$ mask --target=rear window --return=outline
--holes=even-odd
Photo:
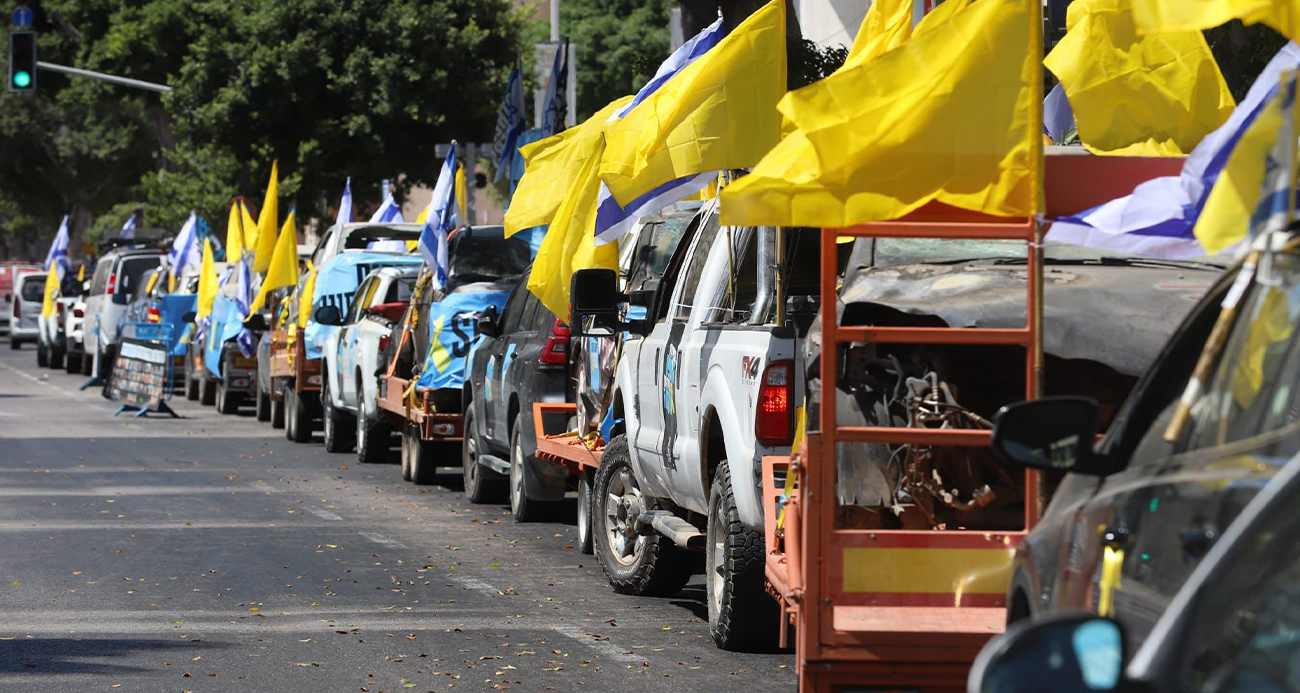
[[[117,286],[117,292],[134,298],[136,292],[144,288],[149,272],[159,266],[162,256],[147,256],[141,257],[126,258],[119,263]]]
[[[23,278],[21,288],[21,296],[24,301],[39,301],[43,300],[44,294],[43,290],[45,281],[44,277],[27,276]]]
[[[498,230],[463,230],[452,237],[450,245],[450,278],[453,283],[460,284],[481,281],[492,281],[521,275],[531,263],[531,247],[527,239],[518,233],[507,240]]]

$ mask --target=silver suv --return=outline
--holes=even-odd
[[[98,358],[97,375],[103,376],[109,371],[116,352],[120,331],[120,322],[135,294],[142,288],[149,272],[165,261],[166,251],[161,249],[113,250],[99,260],[87,297],[83,327],[86,358]]]

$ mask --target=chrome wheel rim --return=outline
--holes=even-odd
[[[522,467],[523,463],[521,446],[513,445],[511,453],[510,481],[511,487],[511,496],[512,510],[516,512],[522,507],[524,486]]]
[[[708,567],[707,571],[710,613],[716,614],[720,609],[725,583],[725,561],[726,557],[725,534],[719,530],[720,520],[716,506],[712,506],[707,528],[708,546]]]
[[[636,532],[636,520],[644,506],[644,498],[634,477],[628,468],[624,467],[613,474],[603,499],[603,509],[606,519],[606,540],[615,561],[624,566],[631,566],[639,559],[646,542],[646,537]]]
[[[578,514],[577,523],[580,542],[585,543],[590,539],[590,485],[584,477],[579,483]]]

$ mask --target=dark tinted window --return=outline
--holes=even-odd
[[[526,288],[526,281],[521,281],[516,287],[509,298],[503,310],[502,317],[502,335],[507,336],[519,330],[524,313],[529,307],[527,299],[531,294]]]
[[[728,237],[726,233],[719,233],[718,215],[715,213],[708,216],[700,230],[697,246],[693,250],[681,280],[682,290],[678,298],[679,303],[674,305],[670,314],[674,320],[684,320],[688,319],[699,282],[711,251],[716,239]]]
[[[403,302],[407,302],[411,298],[417,278],[414,274],[413,275],[396,278],[389,285],[384,303]]]
[[[134,298],[135,294],[144,287],[149,272],[159,266],[162,257],[151,255],[142,257],[134,257],[123,259],[119,265],[116,292],[119,296]]]
[[[531,263],[531,247],[527,239],[518,234],[508,239],[504,238],[501,227],[467,227],[452,235],[449,249],[450,281],[454,284],[497,280],[521,275]]]
[[[21,289],[21,296],[24,301],[43,301],[44,294],[43,292],[45,277],[27,277],[23,279]]]

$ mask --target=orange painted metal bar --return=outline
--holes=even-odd
[[[1031,328],[920,328],[898,327],[839,327],[837,339],[842,343],[865,342],[889,344],[972,345],[1010,345],[1029,346],[1035,336]]]
[[[901,221],[877,222],[844,228],[827,229],[823,232],[827,235],[842,236],[890,238],[907,238],[1001,240],[1011,240],[1032,241],[1036,232],[1034,222],[1021,219],[1002,222],[918,222]]]
[[[537,452],[540,456],[561,460],[565,463],[574,465],[579,469],[598,467],[604,448],[603,441],[591,448],[578,436],[547,429],[546,423],[553,418],[567,419],[578,410],[575,403],[557,403],[535,402],[533,406],[533,416],[537,445]]]
[[[841,426],[836,429],[836,442],[867,443],[875,443],[899,445],[948,445],[962,447],[986,447],[990,444],[991,434],[988,430],[957,429],[935,429],[892,427],[867,427]]]

